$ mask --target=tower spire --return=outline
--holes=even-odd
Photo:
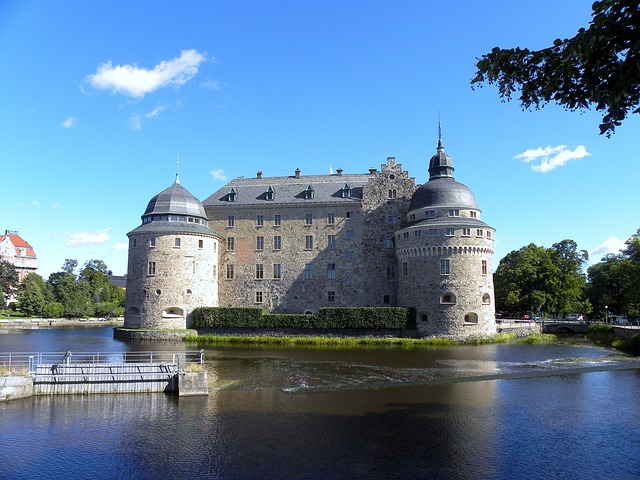
[[[440,112],[438,109],[438,141],[437,152],[443,152],[444,150],[443,144],[442,141],[442,132],[441,125]]]
[[[180,154],[179,149],[177,154],[176,169],[176,178],[175,183],[180,183],[179,178],[179,164]]]

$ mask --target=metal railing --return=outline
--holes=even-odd
[[[204,364],[204,350],[194,351],[168,352],[73,352],[69,350],[65,352],[40,352],[36,353],[22,352],[0,352],[0,377],[4,374],[35,374],[38,365],[72,365],[76,364],[89,365],[112,364],[128,364],[132,363],[153,365],[160,364],[175,365],[179,371],[188,364]]]

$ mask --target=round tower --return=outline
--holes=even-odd
[[[199,306],[218,306],[217,270],[218,266],[218,237],[208,226],[208,221],[202,203],[183,187],[176,176],[176,182],[152,198],[142,216],[142,224],[127,234],[129,238],[129,247],[125,315],[124,328],[186,329],[192,326],[192,310]]]
[[[423,335],[463,337],[492,335],[496,333],[492,263],[495,230],[480,219],[481,211],[478,207],[473,193],[468,187],[454,180],[452,159],[444,150],[440,134],[437,151],[429,162],[429,180],[417,189],[412,198],[404,226],[396,232],[396,251],[399,264],[399,305],[416,308],[418,330]]]

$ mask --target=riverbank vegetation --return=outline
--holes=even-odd
[[[40,275],[33,273],[26,276],[22,282],[18,283],[17,274],[13,265],[6,262],[0,262],[0,282],[3,294],[1,300],[3,304],[15,295],[16,302],[11,304],[23,315],[27,317],[63,318],[112,317],[122,316],[124,312],[125,296],[124,289],[110,284],[110,273],[105,263],[99,260],[88,260],[76,274],[77,260],[67,259],[60,272],[52,273],[46,281]]]

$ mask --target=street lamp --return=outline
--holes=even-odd
[[[608,307],[609,306],[605,305],[605,323],[609,324],[608,319]]]

